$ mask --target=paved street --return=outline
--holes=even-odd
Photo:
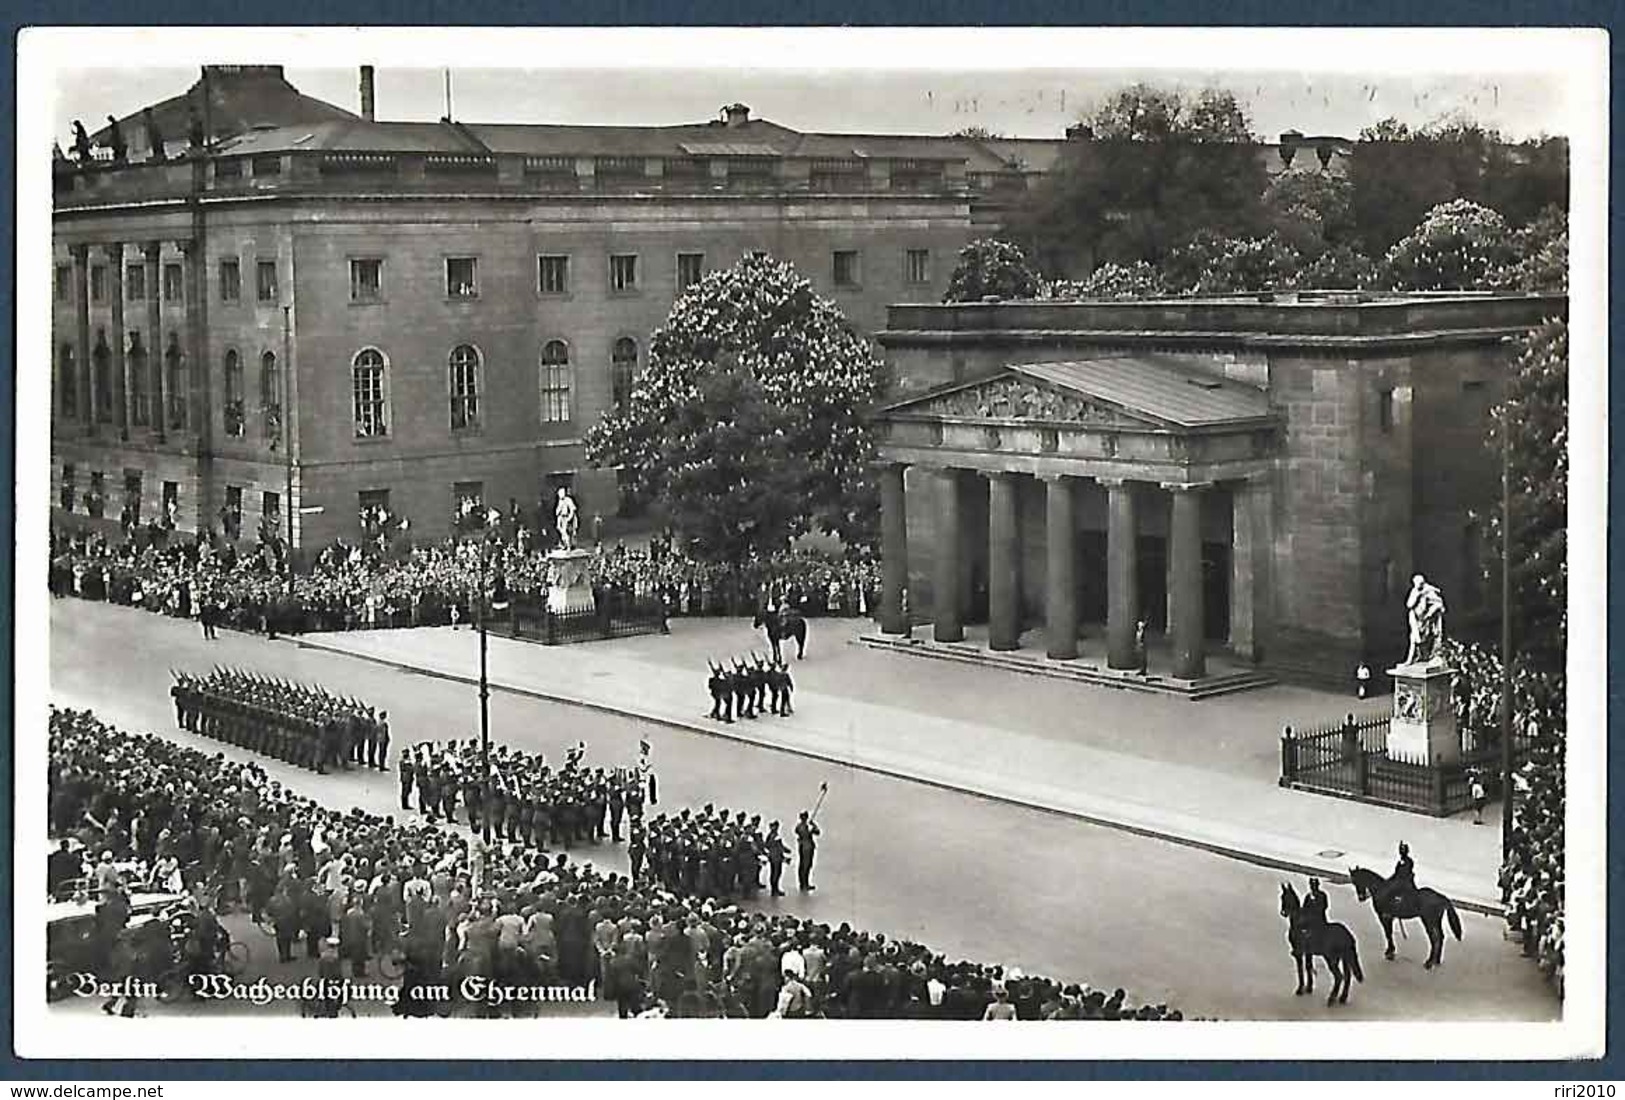
[[[557,756],[576,739],[586,739],[593,762],[630,763],[640,737],[654,740],[662,809],[713,801],[787,821],[812,800],[821,779],[830,782],[814,895],[782,900],[793,912],[923,940],[947,955],[999,961],[1108,988],[1122,984],[1134,999],[1176,1003],[1190,1015],[1269,1019],[1323,1019],[1322,1003],[1292,997],[1293,969],[1276,909],[1278,872],[1052,814],[757,747],[496,690],[491,699],[493,739]],[[397,746],[417,739],[472,735],[479,726],[476,694],[463,685],[280,641],[223,633],[216,643],[203,642],[195,625],[101,604],[59,600],[52,605],[51,695],[60,704],[94,707],[108,721],[214,747],[175,730],[167,693],[169,667],[203,670],[218,661],[323,684],[388,707]],[[1414,932],[1395,963],[1384,963],[1376,920],[1345,886],[1331,889],[1331,913],[1358,933],[1367,977],[1340,1019],[1550,1019],[1559,1009],[1534,968],[1502,940],[1499,921],[1464,912],[1465,943],[1449,943],[1441,973],[1421,971],[1425,942]],[[385,811],[394,804],[395,776],[376,773],[319,776],[266,761],[272,775],[328,803]],[[527,646],[536,663],[659,650],[674,638],[577,647],[569,654]],[[1206,704],[1171,703],[1192,719],[1214,714]],[[274,956],[269,942],[248,932],[257,960]],[[621,850],[605,847],[591,855],[624,868]],[[961,673],[919,661],[938,677]],[[640,686],[622,683],[616,689],[636,697]]]

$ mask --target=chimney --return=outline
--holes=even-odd
[[[375,121],[375,102],[374,69],[373,65],[361,65],[360,70],[360,108],[363,119],[369,122]]]
[[[741,126],[749,122],[750,114],[750,108],[742,103],[735,103],[724,107],[722,112],[727,126],[731,128]]]

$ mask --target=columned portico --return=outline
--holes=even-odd
[[[989,481],[989,646],[995,650],[1011,650],[1019,648],[1020,621],[1019,592],[1020,551],[1017,518],[1017,475],[1009,472],[991,472],[983,474]]]
[[[1169,484],[1164,486],[1171,495],[1169,553],[1171,632],[1174,654],[1174,676],[1185,679],[1197,679],[1205,673],[1203,572],[1201,538],[1201,495],[1205,484]]]
[[[127,373],[128,356],[126,352],[127,331],[125,325],[124,298],[124,244],[112,243],[104,247],[109,260],[109,287],[112,330],[109,334],[109,347],[112,353],[111,369],[114,391],[114,408],[121,438],[128,440],[130,431],[129,387]]]
[[[1136,545],[1136,502],[1132,484],[1124,479],[1101,479],[1108,491],[1108,522],[1107,545],[1108,567],[1108,667],[1121,670],[1139,668],[1139,659],[1136,632],[1139,611]]]
[[[76,369],[79,375],[80,406],[76,411],[83,419],[88,431],[94,432],[96,423],[94,378],[91,359],[92,355],[89,314],[90,292],[88,257],[90,246],[83,244],[71,245],[75,294],[76,350]]]
[[[1047,654],[1051,659],[1068,660],[1077,658],[1076,521],[1074,503],[1074,479],[1061,475],[1047,475],[1042,478],[1045,485],[1046,591],[1046,616]]]
[[[961,478],[960,471],[951,467],[939,470],[936,476],[937,509],[932,601],[934,614],[934,639],[939,642],[958,642],[964,640],[962,596],[961,534]]]
[[[907,635],[912,631],[904,607],[904,592],[908,582],[908,561],[905,483],[906,467],[898,462],[882,465],[880,472],[882,539],[882,590],[881,629],[886,634]]]
[[[146,356],[143,362],[148,374],[137,392],[150,396],[152,407],[143,414],[148,416],[160,442],[164,440],[168,405],[166,398],[163,358],[161,280],[161,243],[150,240],[144,247],[144,253],[148,294]]]

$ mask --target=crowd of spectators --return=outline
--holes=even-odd
[[[280,956],[288,960],[301,938],[313,958],[336,934],[338,955],[359,974],[379,959],[398,959],[403,970],[397,1014],[418,1015],[460,1010],[407,992],[444,985],[456,994],[469,975],[592,987],[598,996],[615,1001],[621,1015],[765,1015],[862,1018],[1179,1020],[1181,1014],[1165,1005],[1132,1006],[1122,990],[1095,990],[975,962],[951,961],[922,944],[774,912],[754,912],[716,898],[687,894],[514,843],[489,846],[455,828],[324,807],[269,779],[261,768],[106,725],[88,711],[53,710],[50,721],[50,824],[54,836],[74,836],[92,859],[177,859],[190,884],[206,881],[274,927]],[[466,1013],[496,1011],[483,1003],[461,1006]]]
[[[498,575],[515,599],[544,603],[552,578],[546,554],[525,537],[501,537],[488,544],[473,540],[450,540],[420,546],[334,543],[290,579],[280,542],[262,539],[250,552],[206,537],[139,531],[119,542],[97,532],[52,530],[49,582],[52,594],[107,601],[186,618],[208,618],[235,629],[291,633],[469,623],[483,583],[490,589]],[[879,564],[806,549],[734,568],[693,560],[675,547],[669,536],[658,536],[645,547],[596,545],[592,550],[591,577],[596,599],[611,606],[660,606],[668,616],[749,615],[766,590],[796,590],[803,615],[849,616],[872,615],[878,602]]]

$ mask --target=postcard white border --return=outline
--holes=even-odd
[[[23,1058],[344,1058],[401,1058],[750,1059],[1550,1059],[1599,1056],[1604,1045],[1606,806],[1607,229],[1609,42],[1604,31],[1551,29],[782,29],[422,29],[32,28],[18,37],[17,486],[15,627],[16,869],[20,884],[44,880],[45,784],[21,781],[44,772],[49,660],[38,634],[50,616],[45,585],[49,492],[50,339],[51,275],[50,101],[58,73],[69,69],[263,62],[352,69],[358,63],[431,69],[477,59],[479,68],[705,67],[799,70],[1008,70],[1010,57],[1032,70],[1161,69],[1227,73],[1300,71],[1309,57],[1318,71],[1422,75],[1538,73],[1563,82],[1568,108],[1551,128],[1571,137],[1571,401],[1567,973],[1564,1019],[1553,1024],[1317,1023],[1112,1024],[988,1029],[972,1025],[877,1021],[845,1023],[547,1021],[438,1021],[431,1026],[365,1019],[339,1027],[295,1019],[158,1019],[134,1023],[76,1016],[68,1027],[28,991],[43,990],[45,947],[36,894],[14,890],[15,1049]]]

